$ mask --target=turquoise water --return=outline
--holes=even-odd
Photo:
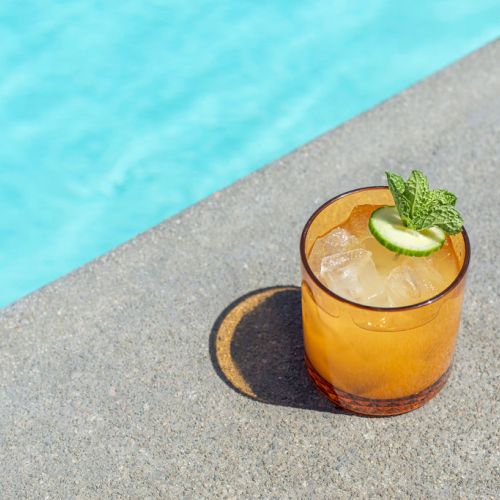
[[[496,1],[330,1],[163,1],[159,0],[58,2],[28,0],[0,1],[0,305],[4,305],[67,272],[363,110],[500,35],[500,3]]]

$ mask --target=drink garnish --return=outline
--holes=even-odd
[[[369,229],[378,242],[390,250],[402,254],[412,256],[426,256],[440,249],[445,242],[446,234],[452,235],[458,233],[462,230],[463,222],[461,215],[454,207],[457,197],[451,192],[441,189],[430,190],[427,177],[421,172],[413,169],[406,183],[402,177],[394,173],[386,172],[388,185],[395,202],[395,206],[387,206],[379,208],[372,213],[369,223]]]

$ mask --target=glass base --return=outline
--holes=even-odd
[[[386,416],[397,415],[411,411],[420,407],[437,394],[445,384],[448,378],[451,369],[451,365],[435,383],[416,394],[413,394],[406,397],[390,399],[374,399],[366,398],[354,395],[336,388],[322,377],[314,368],[306,355],[305,360],[307,371],[316,387],[332,401],[336,405],[345,410],[355,413],[373,416]]]

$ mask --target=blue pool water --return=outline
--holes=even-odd
[[[47,0],[1,0],[0,13],[0,305],[4,305],[67,272],[306,141],[371,106],[492,39],[500,35],[500,3],[496,0],[349,1],[313,0],[302,2],[290,0],[260,1],[205,0],[191,1],[136,0],[55,2]]]

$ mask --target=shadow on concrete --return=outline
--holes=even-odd
[[[258,401],[270,404],[308,409],[334,413],[344,413],[318,392],[308,377],[304,363],[304,355],[301,316],[301,305],[300,288],[280,286],[253,291],[241,297],[227,307],[219,316],[212,329],[210,337],[210,355],[215,370],[227,385],[241,394]]]

